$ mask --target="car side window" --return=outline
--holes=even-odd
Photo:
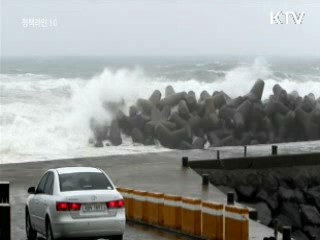
[[[50,195],[54,194],[53,193],[53,191],[54,177],[52,172],[49,172],[48,175],[45,185],[44,189],[44,193]]]
[[[36,193],[44,193],[44,187],[46,182],[47,176],[48,178],[48,173],[46,173],[41,179],[39,182],[38,187],[37,185]]]

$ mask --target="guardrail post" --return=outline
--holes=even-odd
[[[205,186],[209,185],[209,174],[203,174],[202,177],[202,185],[206,185]]]
[[[234,193],[232,192],[228,192],[227,195],[227,204],[230,205],[234,205],[235,200],[234,197]]]
[[[9,195],[10,195],[9,193],[10,183],[8,182],[3,181],[1,182],[0,183],[0,203],[8,203],[10,202]]]
[[[274,238],[277,240],[278,238],[278,221],[276,218],[274,221]]]
[[[188,158],[189,157],[182,157],[182,166],[185,168],[189,167]]]
[[[278,153],[278,146],[277,145],[273,145],[271,146],[272,150],[272,155],[277,155]]]
[[[133,209],[133,219],[138,221],[142,221],[143,219],[143,212],[148,210],[143,206],[145,206],[146,198],[147,191],[134,190],[132,191]]]
[[[283,226],[282,230],[283,240],[291,240],[291,227],[289,226]]]
[[[190,234],[196,236],[201,236],[201,201],[200,199],[190,198],[182,198],[182,212],[181,216],[182,220],[182,228],[181,228],[184,233]]]
[[[247,146],[245,144],[244,149],[244,157],[247,157]]]
[[[202,211],[201,209],[202,217],[202,237],[209,240],[223,240],[224,238],[224,226],[223,222],[224,214],[224,205],[221,203],[217,203],[209,201],[205,201],[207,202],[202,202]]]
[[[11,238],[11,209],[9,201],[9,190],[10,186],[9,182],[0,182],[0,240],[10,240]]]
[[[164,194],[163,216],[163,226],[169,228],[177,230],[181,230],[181,197],[176,195]]]
[[[161,193],[154,193],[148,192],[146,198],[146,209],[147,207],[146,215],[144,218],[145,221],[150,224],[155,225],[162,225],[163,219],[162,215],[163,201],[163,194]]]
[[[249,210],[246,208],[242,208],[234,206],[229,205],[225,205],[225,240],[249,240]]]

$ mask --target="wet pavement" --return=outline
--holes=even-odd
[[[24,210],[28,187],[36,185],[43,173],[47,170],[51,168],[70,166],[88,166],[97,167],[105,170],[117,186],[146,190],[199,198],[203,200],[209,200],[226,203],[226,196],[214,186],[203,187],[201,177],[190,168],[182,168],[181,159],[182,156],[188,156],[191,158],[207,158],[213,154],[213,150],[192,150],[190,151],[174,151],[158,153],[127,155],[61,160],[23,163],[17,164],[4,164],[0,165],[0,181],[10,181],[10,202],[12,207],[11,212],[12,239],[17,240],[25,240],[24,219]],[[134,225],[128,225],[125,235],[125,239],[186,239],[177,236],[152,230],[152,228],[147,228]],[[273,230],[254,221],[250,221],[250,239],[262,239],[273,234]]]

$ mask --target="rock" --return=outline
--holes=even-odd
[[[283,102],[281,103],[286,104],[288,101],[288,95],[286,91],[278,84],[275,84],[273,88],[273,92],[276,97],[278,101]]]
[[[160,124],[156,126],[155,130],[155,134],[157,138],[162,145],[162,146],[174,149],[174,148],[178,148],[179,144],[184,141],[189,143],[192,139],[192,135],[190,127],[186,127],[178,130],[172,131],[170,131],[165,127],[161,124]]]
[[[190,91],[189,90],[188,95],[196,99],[196,95],[194,91]]]
[[[215,108],[219,109],[226,104],[226,99],[230,99],[230,97],[222,91],[221,92],[213,95],[212,98]]]
[[[161,98],[161,92],[159,90],[155,90],[149,98],[149,101],[153,103],[155,107],[156,105],[157,107],[157,105],[159,102]]]
[[[151,120],[155,121],[159,121],[164,120],[162,117],[161,113],[157,108],[153,107],[151,111],[150,118],[151,116]]]
[[[197,111],[198,104],[196,98],[187,94],[186,97],[186,102],[188,106],[190,113],[196,113]]]
[[[232,99],[228,102],[227,106],[232,108],[236,108],[242,104],[246,99],[245,97],[240,96],[238,97],[237,97],[233,99]]]
[[[191,144],[185,141],[182,141],[179,145],[178,149],[182,150],[186,150],[191,149],[193,148]]]
[[[130,106],[129,111],[129,116],[132,117],[137,115],[138,111],[137,107],[133,106]]]
[[[151,121],[151,118],[148,116],[141,114],[137,114],[139,115],[136,115],[132,117],[130,117],[130,119],[132,126],[132,130],[133,128],[134,127],[135,127],[141,130],[142,131],[144,131],[147,123]],[[121,127],[123,127],[122,124],[121,122]],[[130,129],[128,124],[128,129]],[[128,135],[130,135],[129,133]]]
[[[314,94],[310,93],[311,94],[306,95],[303,100],[302,105],[301,104],[302,109],[308,113],[312,111],[316,105],[316,100]]]
[[[304,233],[311,239],[314,235],[316,238],[314,239],[318,240],[316,239],[320,239],[320,228],[317,226],[312,226],[308,225],[310,226],[304,226],[303,229]]]
[[[94,147],[99,148],[104,146],[102,141],[99,141],[95,143],[94,146]]]
[[[199,116],[197,115],[193,115],[195,116],[190,116],[192,117],[188,120],[188,124],[193,132],[196,132],[200,127],[201,120]]]
[[[171,113],[171,107],[167,106],[164,106],[161,111],[161,119],[169,120],[168,119]]]
[[[145,143],[145,139],[143,134],[138,128],[134,128],[131,133],[131,137],[133,142],[135,143],[139,143],[143,144]]]
[[[265,84],[263,80],[258,79],[248,94],[231,99],[224,91],[215,91],[211,96],[206,90],[202,91],[198,101],[194,91],[176,93],[172,86],[167,85],[163,99],[160,90],[154,90],[148,100],[141,98],[137,100],[136,105],[129,108],[129,116],[125,115],[121,110],[125,104],[124,100],[117,102],[104,102],[103,106],[112,116],[116,116],[121,133],[129,136],[136,127],[134,140],[141,142],[141,133],[145,143],[153,143],[156,136],[155,129],[161,123],[170,133],[188,127],[191,131],[191,138],[185,141],[191,145],[192,136],[208,140],[212,146],[228,146],[300,141],[320,139],[320,98],[316,99],[315,95],[311,93],[301,98],[297,92],[289,93],[278,84],[273,85],[273,93],[267,100],[261,101]],[[110,129],[109,123],[99,123],[94,119],[90,119],[90,125],[94,138],[94,143],[108,140]],[[294,179],[290,188],[296,188],[305,189],[310,186],[309,182],[304,182],[308,179]],[[305,201],[301,192],[296,191],[288,201],[294,201],[300,203]],[[179,148],[181,142],[173,144]],[[202,144],[196,146],[202,148]]]
[[[219,117],[225,121],[228,126],[233,126],[233,121],[234,123],[233,117],[236,111],[236,110],[232,108],[225,105],[225,106],[222,107],[219,111]]]
[[[218,115],[214,113],[211,113],[211,114],[204,117],[200,120],[200,127],[202,128],[204,132],[208,132],[213,130],[219,128],[220,124],[220,121]]]
[[[166,98],[175,94],[175,92],[172,86],[170,85],[168,85],[165,89],[165,96]]]
[[[187,96],[187,93],[185,92],[180,92],[178,93],[177,93],[167,96],[164,98],[160,100],[159,104],[158,104],[161,109],[161,110],[166,106],[173,107],[177,105],[181,100],[186,100]]]
[[[240,130],[243,130],[244,126],[245,128],[245,123],[248,117],[248,115],[252,106],[252,103],[248,100],[246,100],[238,107],[233,117],[233,120],[236,128]]]
[[[281,214],[276,215],[274,219],[276,219],[278,222],[278,229],[281,230],[282,230],[282,227],[287,226],[291,226],[292,222],[290,218],[289,217],[285,215],[280,213]]]
[[[265,113],[271,118],[274,114],[278,113],[282,115],[286,115],[289,111],[290,109],[288,108],[282,103],[278,101],[271,101],[265,105]]]
[[[180,117],[186,120],[188,120],[191,116],[189,109],[185,100],[181,100],[179,103],[178,108],[178,110]]]
[[[209,115],[213,113],[215,113],[215,105],[212,97],[208,97],[210,98],[206,98],[205,100],[204,115]]]
[[[176,124],[177,129],[180,129],[186,127],[188,124],[188,122],[180,117],[180,115],[176,112],[174,112],[170,115],[169,120],[170,121]]]
[[[258,214],[258,218],[263,225],[269,226],[272,222],[272,213],[267,204],[263,202],[257,202],[259,203],[251,204],[251,205],[253,208],[257,210]]]
[[[221,139],[220,143],[222,147],[223,146],[234,146],[238,145],[238,143],[234,136],[226,136],[225,138]]]
[[[193,142],[192,144],[192,148],[195,149],[203,149],[205,145],[206,141],[206,139],[200,137],[196,137]]]
[[[289,226],[295,227],[296,228],[300,228],[302,227],[302,223],[300,214],[299,209],[300,211],[299,205],[296,203],[286,201],[282,201],[280,207],[280,213],[284,215],[288,218],[290,222]]]
[[[118,111],[117,116],[116,116],[119,126],[123,133],[129,136],[134,127],[134,123],[131,118],[125,115],[122,111]],[[135,117],[138,115],[134,114],[132,115]]]
[[[266,203],[268,205],[272,212],[275,212],[279,205],[278,198],[277,194],[275,193],[269,193],[264,190],[261,190],[257,193],[256,198],[258,201],[262,201]]]
[[[310,203],[316,207],[320,212],[320,186],[316,186],[314,187],[313,187],[306,191],[305,194],[308,201]]]
[[[300,205],[301,211],[302,219],[304,223],[304,225],[319,225],[320,228],[320,215],[316,207],[308,205],[302,204]]]
[[[207,138],[211,146],[219,146],[220,144],[220,139],[219,139],[214,131],[209,132],[207,134]]]
[[[245,96],[251,101],[257,101],[261,100],[264,88],[264,81],[260,79],[258,79],[255,83],[251,90],[250,89],[250,93],[247,95]]]
[[[241,134],[240,145],[244,146],[246,145],[250,145],[251,141],[254,139],[254,135],[253,132],[245,132]]]
[[[110,141],[114,146],[118,146],[118,145],[122,144],[122,141],[120,129],[118,123],[118,121],[116,120],[112,120],[109,133],[109,137],[108,138]]]
[[[295,111],[296,117],[299,123],[303,126],[303,130],[308,140],[314,140],[318,139],[319,135],[319,126],[318,126],[312,122],[312,116],[306,112],[301,108],[297,108]]]
[[[288,99],[288,107],[292,110],[293,110],[298,107],[298,105],[302,104],[302,100],[303,101],[301,97],[300,97],[298,92],[296,91],[294,91],[292,92],[287,95]]]
[[[268,118],[270,117],[265,116],[262,121],[262,125],[264,130],[268,133],[268,139],[269,141],[267,142],[271,143],[274,142],[275,138],[274,127],[273,127],[270,119]]]
[[[297,230],[293,232],[292,235],[293,239],[298,240],[309,240],[308,236],[301,231],[299,230]]]
[[[283,201],[289,201],[299,203],[305,203],[305,199],[303,193],[298,189],[290,189],[283,186],[282,185],[279,189],[279,199]]]
[[[204,101],[208,98],[210,98],[211,97],[209,93],[205,90],[201,92],[200,95],[199,102]]]
[[[240,201],[251,202],[254,200],[256,192],[256,188],[250,185],[237,184],[235,188],[236,191],[239,197],[239,199]]]
[[[153,103],[149,100],[145,99],[138,98],[140,99],[138,99],[136,104],[138,108],[143,114],[150,115],[152,110],[154,107]]]

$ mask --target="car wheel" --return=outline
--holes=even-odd
[[[46,240],[54,240],[52,229],[52,227],[49,219],[47,219],[46,224]]]
[[[30,217],[28,210],[26,208],[26,229],[27,239],[30,240],[35,240],[37,236],[37,232],[32,228]]]
[[[107,239],[112,240],[123,240],[123,235],[117,235],[113,236],[111,236]]]

